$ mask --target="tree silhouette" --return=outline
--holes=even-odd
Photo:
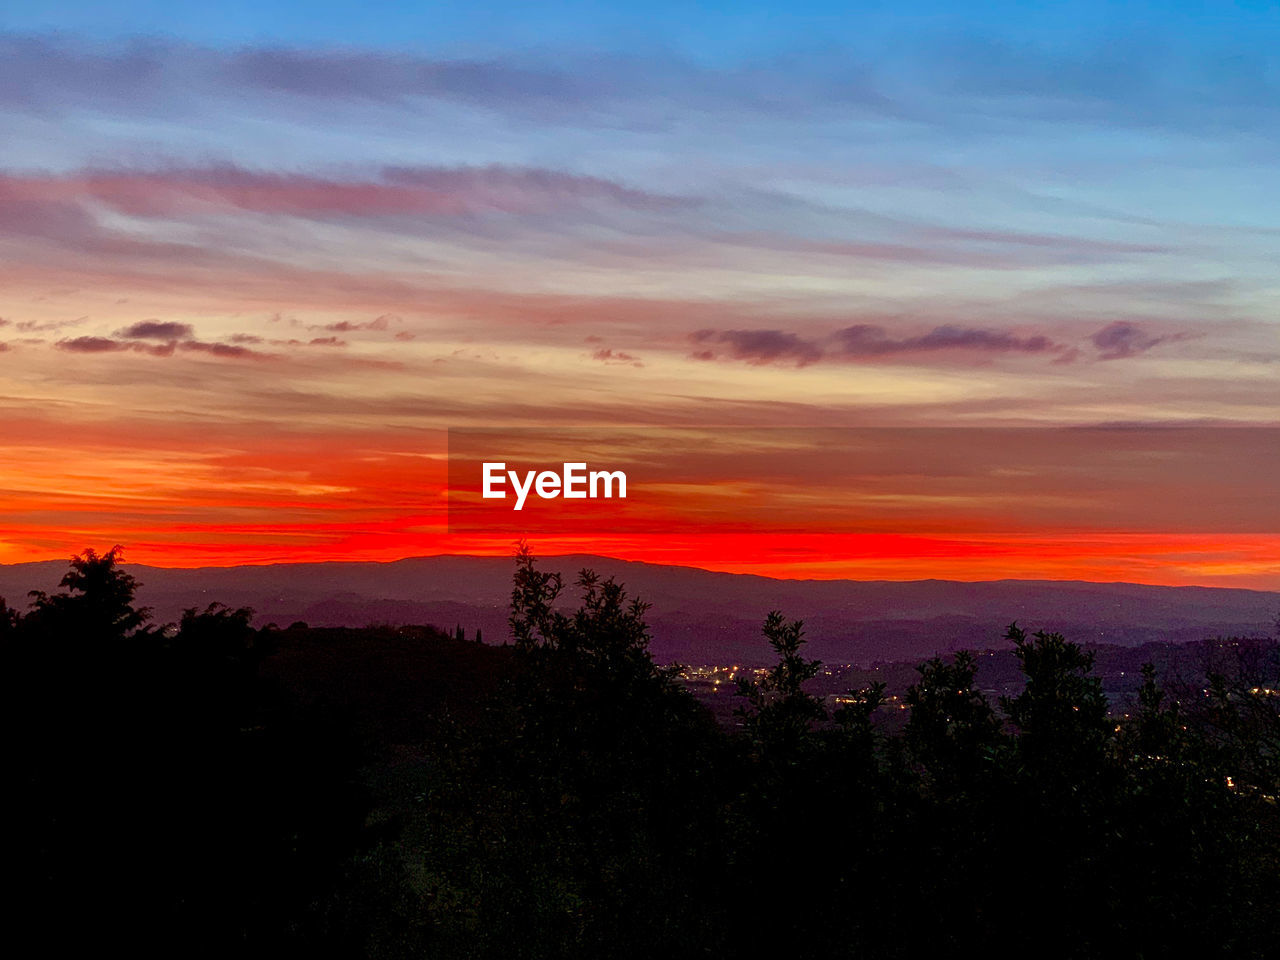
[[[67,640],[98,643],[122,640],[142,628],[150,618],[150,609],[135,607],[134,599],[138,584],[135,578],[121,569],[123,550],[119,545],[100,555],[90,547],[70,560],[71,568],[60,582],[63,592],[50,595],[42,591],[32,591],[31,626],[48,633],[57,633]]]
[[[961,650],[950,664],[939,658],[934,658],[919,666],[920,679],[908,689],[904,700],[911,712],[904,734],[905,744],[913,757],[921,766],[931,788],[943,795],[952,795],[972,787],[972,778],[991,771],[1002,743],[1000,721],[982,693],[973,687],[978,663],[972,653]]]
[[[794,748],[816,723],[829,717],[821,700],[804,690],[804,684],[818,675],[822,662],[806,659],[799,654],[804,641],[803,620],[787,621],[779,610],[768,613],[762,629],[764,636],[778,657],[777,663],[759,680],[743,674],[737,678],[739,694],[747,700],[747,705],[737,710],[750,736],[765,745]]]
[[[762,626],[775,663],[742,683],[738,726],[720,726],[650,654],[646,606],[617,582],[584,569],[571,583],[542,569],[524,544],[517,555],[510,613],[514,647],[458,645],[459,629],[255,630],[252,611],[214,603],[186,609],[178,623],[152,628],[116,550],[78,554],[56,594],[37,593],[26,616],[0,603],[0,630],[12,676],[1,726],[11,770],[9,865],[22,882],[17,907],[50,943],[77,929],[167,954],[584,959],[738,955],[918,957],[926,952],[1076,958],[1171,956],[1269,957],[1280,938],[1280,819],[1275,800],[1278,645],[1221,640],[1191,691],[1167,686],[1149,663],[1129,713],[1110,711],[1090,653],[1056,633],[1008,629],[1026,683],[994,708],[977,688],[979,660],[967,652],[924,662],[901,704],[910,709],[900,734],[884,706],[883,682],[846,694],[833,712],[811,690],[821,664],[805,656],[803,624],[773,611]],[[357,727],[315,693],[350,686],[349,661],[332,660],[332,636],[399,669],[387,642],[418,657],[434,646],[488,681],[464,715],[444,712],[412,727],[411,743],[386,724]],[[282,682],[281,661],[324,676],[327,687],[293,689]],[[431,670],[432,685],[466,678]]]
[[[0,596],[0,644],[5,643],[15,636],[21,617],[18,611],[8,606],[4,598]]]
[[[1026,679],[1023,691],[1014,697],[1001,697],[1001,705],[1019,732],[1019,746],[1025,759],[1036,766],[1039,773],[1077,772],[1073,764],[1095,761],[1104,750],[1110,730],[1107,714],[1108,704],[1100,679],[1092,675],[1094,655],[1057,633],[1038,631],[1030,637],[1015,623],[1010,625],[1005,638],[1014,642],[1015,653]]]
[[[467,731],[451,728],[448,737],[466,745],[442,758],[447,774],[433,780],[427,821],[431,835],[440,838],[425,863],[409,869],[428,870],[436,908],[429,912],[435,952],[440,956],[647,957],[655,951],[687,951],[691,944],[718,940],[717,911],[708,896],[719,873],[719,860],[711,854],[721,812],[711,758],[719,733],[676,679],[675,671],[657,667],[649,654],[644,602],[629,597],[621,585],[584,569],[574,581],[575,607],[562,609],[565,590],[561,575],[541,571],[523,543],[516,557],[510,620],[515,641],[514,671],[484,729]]]
[[[24,617],[0,615],[16,642],[6,644],[10,666],[23,681],[4,702],[7,752],[18,788],[11,792],[21,829],[9,846],[11,867],[26,879],[27,913],[51,951],[72,947],[79,931],[132,944],[140,952],[244,955],[309,938],[307,912],[353,849],[365,813],[352,779],[357,761],[344,733],[315,710],[301,711],[258,677],[258,665],[269,650],[251,624],[252,611],[214,604],[185,611],[179,624],[149,629],[149,611],[133,604],[138,582],[120,568],[119,547],[100,554],[90,548],[74,557],[57,593],[33,592],[32,610]]]

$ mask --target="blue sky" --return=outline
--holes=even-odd
[[[13,31],[64,30],[107,40],[133,35],[171,35],[215,45],[286,41],[298,45],[352,44],[437,51],[480,51],[526,44],[588,46],[612,50],[656,46],[713,62],[829,43],[856,49],[904,35],[931,31],[1024,39],[1063,48],[1126,36],[1166,43],[1243,43],[1263,50],[1280,32],[1280,14],[1275,3],[1005,2],[826,3],[796,2],[679,3],[662,0],[641,4],[590,2],[529,3],[343,2],[276,3],[233,0],[216,4],[184,4],[154,0],[104,3],[84,0],[80,2],[6,3],[1,24]]]

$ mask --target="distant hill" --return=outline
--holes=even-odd
[[[1219,635],[1270,635],[1280,611],[1280,593],[1237,589],[1059,581],[916,581],[784,580],[582,555],[543,558],[543,568],[562,571],[569,581],[583,566],[623,581],[631,594],[649,600],[655,659],[691,663],[761,663],[769,658],[758,627],[772,608],[805,620],[812,655],[837,664],[912,659],[956,649],[1001,647],[1004,629],[1013,619],[1028,627],[1056,629],[1081,642],[1132,645],[1155,641],[1191,641]],[[364,626],[371,623],[436,625],[447,631],[461,622],[470,637],[479,626],[487,643],[500,643],[507,635],[506,618],[513,562],[505,558],[437,556],[383,563],[342,562],[180,569],[127,565],[142,584],[139,597],[161,621],[177,620],[183,608],[216,601],[255,608],[258,624],[304,621],[311,626]],[[0,566],[0,595],[21,608],[30,589],[54,590],[67,564],[54,561]]]

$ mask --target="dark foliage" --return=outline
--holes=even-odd
[[[474,958],[1039,956],[1044,957],[1268,957],[1280,939],[1280,667],[1277,645],[1225,640],[1206,646],[1202,685],[1165,681],[1149,666],[1129,714],[1107,702],[1089,653],[1057,633],[1008,630],[1026,685],[994,705],[976,687],[977,660],[967,652],[928,661],[896,710],[910,710],[900,733],[886,733],[883,684],[824,701],[809,689],[821,665],[805,657],[803,625],[773,612],[762,627],[777,664],[741,678],[737,726],[723,729],[649,653],[644,604],[586,570],[570,585],[520,550],[511,597],[511,647],[487,647],[456,628],[253,629],[251,611],[213,605],[187,610],[178,624],[152,627],[115,550],[78,556],[56,595],[37,594],[25,615],[0,602],[0,639],[9,665],[6,734],[18,812],[11,821],[11,862],[25,892],[17,910],[53,952],[77,933],[146,954]]]
[[[342,728],[320,713],[299,708],[256,676],[270,639],[249,626],[251,611],[212,606],[187,611],[178,625],[148,627],[148,613],[132,605],[136,582],[119,568],[119,548],[99,556],[90,550],[75,558],[58,594],[36,593],[32,611],[4,629],[8,676],[5,731],[17,812],[11,815],[9,870],[23,879],[23,907],[17,914],[49,955],[90,943],[116,943],[131,952],[230,956],[319,938],[310,911],[354,849],[364,812],[356,779],[356,757]]]

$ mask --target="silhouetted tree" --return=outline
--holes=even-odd
[[[118,566],[123,559],[123,548],[116,546],[102,555],[90,548],[70,559],[71,568],[60,582],[61,592],[51,595],[41,591],[31,591],[32,609],[27,618],[29,630],[46,635],[57,635],[65,643],[108,644],[125,639],[141,629],[150,618],[150,609],[133,605],[138,581]]]
[[[1223,763],[1223,774],[1231,776],[1238,791],[1266,796],[1280,796],[1280,645],[1247,638],[1219,638],[1201,645],[1200,657],[1207,680],[1204,697],[1196,699],[1187,719],[1213,747]]]
[[[967,653],[927,661],[890,720],[910,709],[900,736],[886,720],[884,683],[849,692],[831,713],[811,689],[821,664],[804,656],[803,624],[771,612],[762,633],[777,660],[764,673],[742,679],[739,726],[723,729],[650,654],[646,607],[615,581],[584,570],[568,585],[520,546],[510,609],[513,649],[460,645],[464,629],[254,630],[252,611],[214,604],[186,609],[178,623],[151,629],[116,550],[78,554],[56,595],[37,594],[26,616],[0,603],[0,631],[10,675],[1,727],[10,768],[7,863],[21,882],[16,905],[54,953],[73,930],[165,955],[493,958],[886,957],[938,954],[1088,958],[1178,956],[1269,957],[1280,935],[1280,818],[1277,814],[1277,646],[1218,641],[1193,696],[1166,686],[1148,663],[1130,715],[1110,711],[1090,653],[1056,633],[1008,630],[1026,684],[994,709],[977,687],[978,659]],[[349,691],[355,659],[333,657],[338,641],[394,670],[402,663],[385,651],[446,651],[452,666],[429,676],[458,678],[462,663],[497,692],[423,722],[361,726],[386,754],[361,750],[349,721],[311,692],[295,696],[270,666],[283,662],[328,675],[329,690]],[[416,704],[438,691],[408,686],[403,695]],[[365,784],[382,797],[371,811]]]
[[[821,661],[804,659],[799,653],[804,643],[803,620],[787,621],[779,611],[771,611],[763,624],[763,635],[778,657],[777,663],[759,680],[743,674],[737,680],[739,694],[747,700],[747,705],[738,710],[749,735],[764,745],[794,748],[816,723],[829,718],[821,700],[804,690],[804,684],[816,676],[821,667]]]
[[[919,666],[920,679],[908,689],[904,700],[910,712],[904,736],[909,753],[920,765],[930,788],[946,798],[973,787],[972,779],[991,772],[1003,743],[1000,722],[984,695],[973,687],[978,663],[971,652],[961,650],[949,664],[940,658],[934,658]]]
[[[149,611],[133,604],[138,582],[119,567],[119,547],[102,554],[88,549],[74,558],[57,594],[34,591],[32,612],[16,621],[10,664],[23,679],[19,693],[5,702],[7,747],[14,764],[20,840],[10,843],[10,866],[28,881],[26,912],[46,944],[70,947],[78,931],[91,931],[97,941],[130,942],[141,953],[248,955],[308,942],[308,911],[354,848],[365,810],[352,779],[357,762],[340,729],[312,712],[299,710],[259,681],[257,667],[265,651],[250,623],[251,611],[214,605],[186,611],[178,625],[148,629]]]
[[[629,598],[620,584],[583,570],[575,582],[580,599],[572,611],[557,608],[564,587],[560,575],[541,572],[524,544],[516,557],[510,620],[515,641],[515,673],[491,715],[491,723],[471,732],[453,728],[447,735],[457,746],[439,759],[446,772],[433,780],[420,830],[431,838],[423,863],[411,868],[430,877],[429,946],[436,956],[647,957],[656,952],[682,952],[719,939],[718,911],[708,896],[721,865],[714,840],[721,828],[713,768],[717,729],[667,669],[657,668],[649,654],[644,602]]]
[[[18,611],[8,606],[4,598],[0,596],[0,644],[6,644],[16,633],[21,616]]]
[[[1108,704],[1099,679],[1092,675],[1094,655],[1056,633],[1039,631],[1030,637],[1014,622],[1005,636],[1014,643],[1016,655],[1026,679],[1023,691],[1016,696],[1002,698],[1000,703],[1019,732],[1018,742],[1022,758],[1035,766],[1037,774],[1078,773],[1077,764],[1095,762],[1104,753],[1111,728],[1107,715]]]
[[[1009,856],[1015,859],[1027,901],[1025,908],[1006,917],[1011,940],[1047,956],[1096,955],[1103,947],[1098,932],[1114,927],[1111,862],[1118,852],[1113,835],[1119,816],[1117,808],[1121,794],[1121,773],[1112,748],[1114,729],[1100,680],[1093,675],[1094,655],[1055,632],[1040,631],[1030,636],[1014,623],[1007,632],[1026,680],[1021,694],[1000,699],[1017,733],[1010,756],[1009,794],[1017,802],[1001,812],[1006,825],[1001,834]],[[1048,943],[1043,932],[1054,922],[1059,923],[1054,943]],[[1021,833],[1020,843],[1008,834],[1009,827]],[[1065,924],[1055,920],[1063,915],[1073,919]]]

